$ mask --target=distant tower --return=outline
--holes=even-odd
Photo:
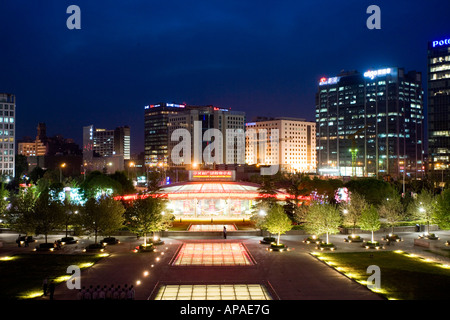
[[[37,127],[37,140],[45,141],[47,136],[46,133],[46,124],[44,123],[39,123]]]

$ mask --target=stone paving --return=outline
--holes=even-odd
[[[262,237],[250,236],[233,236],[233,232],[229,232],[227,239],[208,239],[208,237],[196,238],[196,241],[209,242],[238,242],[243,244],[254,261],[254,265],[236,266],[174,266],[172,262],[182,244],[193,241],[192,238],[164,238],[164,244],[157,246],[157,252],[134,253],[132,249],[141,242],[134,237],[120,237],[121,244],[107,246],[109,255],[93,266],[82,271],[82,286],[113,285],[133,285],[136,290],[135,300],[153,300],[160,285],[167,284],[262,284],[266,286],[274,299],[287,300],[380,300],[381,298],[376,294],[324,264],[310,254],[314,249],[314,245],[302,243],[306,235],[282,235],[282,242],[289,246],[292,251],[272,253],[266,250],[267,246],[259,243]],[[385,250],[401,250],[427,257],[446,263],[450,262],[449,258],[428,252],[425,247],[414,246],[414,239],[418,238],[419,233],[398,233],[404,240],[385,247]],[[27,248],[18,248],[14,242],[18,234],[0,234],[0,257],[32,251],[34,244]],[[346,235],[331,235],[329,240],[336,245],[338,252],[366,251],[360,244],[343,242]],[[65,246],[52,254],[82,254],[83,247],[93,242],[92,238],[82,238],[78,244]],[[77,300],[77,291],[68,289],[64,282],[56,287],[55,300]],[[444,242],[450,239],[450,231],[436,231],[441,238],[432,242],[445,249]],[[375,238],[379,239],[385,234],[376,234]],[[61,237],[51,236],[49,242]],[[371,235],[361,235],[367,238]]]

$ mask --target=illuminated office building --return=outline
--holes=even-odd
[[[212,106],[191,106],[186,109],[177,113],[176,115],[170,115],[168,123],[169,141],[169,150],[172,150],[179,142],[178,140],[172,141],[170,138],[175,130],[180,129],[186,129],[191,137],[191,155],[190,159],[183,159],[185,164],[183,166],[187,169],[198,164],[213,165],[220,165],[225,164],[233,166],[234,165],[244,164],[245,160],[245,113],[225,108],[220,108]],[[216,133],[222,139],[221,142],[215,138],[205,138],[205,133],[209,130],[213,134],[215,133],[211,129],[217,129]],[[197,159],[194,153],[195,146],[198,146]],[[207,146],[211,146],[211,152],[207,151]],[[170,157],[169,164],[175,165]],[[210,144],[214,142],[214,146]]]
[[[130,130],[129,126],[119,127],[115,129],[108,129],[96,128],[92,125],[83,127],[83,172],[97,170],[104,171],[111,173],[124,170],[124,160],[130,160]]]
[[[239,163],[244,164],[244,152],[242,152],[242,159],[238,159],[236,150],[237,141],[232,148],[227,147],[228,143],[226,132],[229,129],[244,134],[245,124],[245,113],[224,108],[220,108],[212,106],[196,106],[183,104],[165,103],[156,104],[145,106],[145,164],[148,166],[155,166],[159,165],[170,166],[181,166],[187,169],[194,165],[199,165],[203,163],[212,164],[208,159],[203,159],[202,155],[206,147],[211,141],[203,141],[204,134],[209,129],[217,129],[223,134],[223,143],[211,154],[215,155],[215,152],[223,152],[223,156],[222,160],[217,162],[235,164]],[[171,140],[173,132],[178,129],[186,129],[191,139],[191,156],[188,160],[184,154],[180,154],[181,163],[173,163],[171,155],[171,150],[180,142]],[[197,143],[201,150],[199,157],[195,158],[194,153],[194,144]],[[242,144],[242,151],[245,149]]]
[[[246,131],[254,130],[258,135],[246,134],[246,163],[249,165],[280,165],[280,170],[287,172],[301,172],[312,173],[316,172],[316,127],[315,122],[309,122],[304,119],[284,117],[282,118],[272,118],[268,119],[262,118],[257,119],[257,121],[246,124]],[[278,139],[272,142],[270,138],[273,136],[273,130],[278,130]],[[261,142],[264,142],[266,147],[261,148]],[[262,130],[266,130],[266,134],[261,135]]]
[[[0,167],[0,174],[7,179],[12,179],[15,175],[15,140],[16,106],[16,100],[15,95],[6,93],[0,93]]]
[[[316,124],[318,173],[323,175],[338,176],[371,176],[401,178],[405,176],[421,178],[423,174],[423,155],[424,151],[423,122],[423,94],[421,73],[413,71],[407,73],[401,68],[385,68],[361,73],[356,71],[344,72],[335,77],[320,79],[316,96]]]
[[[449,116],[450,110],[450,39],[440,39],[429,42],[428,47],[428,153],[431,171],[443,171],[438,173],[443,177],[445,171],[449,169],[450,159],[450,120]]]

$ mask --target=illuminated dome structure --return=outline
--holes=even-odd
[[[223,171],[201,171],[203,174],[190,174],[191,181],[166,185],[160,188],[157,194],[142,196],[156,196],[165,198],[169,200],[168,209],[178,218],[206,218],[213,217],[234,219],[241,218],[248,218],[251,213],[251,209],[255,202],[264,197],[276,197],[280,202],[292,197],[288,194],[279,190],[276,195],[260,194],[258,190],[260,186],[254,183],[232,181],[235,176],[228,171],[224,175]],[[125,201],[135,199],[138,195],[132,195],[121,197]]]

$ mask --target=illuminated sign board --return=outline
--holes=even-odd
[[[320,86],[327,85],[337,84],[340,78],[338,77],[337,77],[325,78],[325,77],[320,79],[319,84]]]
[[[436,41],[432,41],[432,47],[434,48],[438,46],[446,46],[450,45],[450,37],[449,39],[439,40]]]
[[[375,77],[384,76],[388,74],[391,74],[392,70],[391,68],[385,68],[387,69],[371,70],[370,70],[364,73],[364,77],[369,78],[373,80]]]
[[[234,181],[235,179],[235,171],[233,170],[192,170],[190,171],[189,172],[189,180],[192,181],[208,181],[212,180],[223,181]]]
[[[168,107],[185,108],[185,105],[175,104],[171,103],[168,103],[164,105]],[[144,107],[145,109],[161,107],[160,103],[155,105],[148,105]]]

